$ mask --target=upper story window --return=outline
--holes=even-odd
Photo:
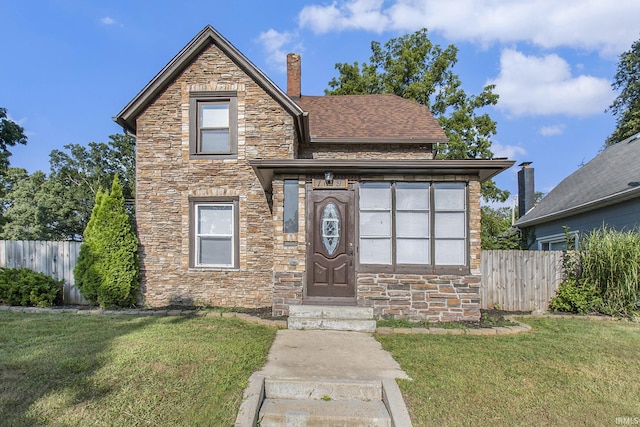
[[[366,182],[360,184],[359,199],[359,260],[361,266],[375,265],[377,270],[396,271],[416,271],[433,269],[444,266],[468,266],[468,256],[467,197],[466,184],[461,182],[441,183],[415,182]]]
[[[215,158],[236,157],[237,153],[237,97],[235,92],[191,92],[190,97],[190,157],[211,157]]]

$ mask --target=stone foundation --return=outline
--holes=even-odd
[[[479,292],[481,276],[397,274],[387,274],[357,273],[357,296],[359,305],[374,307],[374,316],[378,318],[391,317],[418,320],[424,319],[436,322],[457,321],[478,321],[480,317],[480,296]]]

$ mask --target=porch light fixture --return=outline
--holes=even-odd
[[[325,180],[326,185],[329,186],[333,184],[333,181],[334,177],[332,172],[328,171],[327,170],[324,174]]]

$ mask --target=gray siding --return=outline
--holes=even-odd
[[[561,234],[563,233],[563,226],[568,226],[570,231],[576,231],[581,233],[601,227],[604,224],[611,228],[619,230],[629,230],[640,226],[640,199],[634,199],[616,204],[577,215],[533,226],[535,239],[530,249],[537,249],[537,240],[546,236]]]

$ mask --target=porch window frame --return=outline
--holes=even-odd
[[[237,91],[194,91],[189,94],[189,150],[190,159],[222,159],[237,158],[238,152],[238,138],[237,134],[238,122],[238,112]],[[200,106],[210,104],[228,105],[229,119],[228,125],[229,139],[229,150],[226,152],[208,152],[201,150],[201,137]]]
[[[365,273],[434,274],[444,275],[449,274],[463,275],[470,274],[470,217],[469,186],[467,181],[426,181],[408,181],[398,180],[394,181],[373,180],[369,181],[361,181],[357,188],[356,205],[357,254],[356,261],[357,271]],[[429,230],[428,234],[429,244],[429,264],[397,264],[397,239],[396,218],[397,214],[396,195],[396,183],[410,183],[419,182],[429,184]],[[360,185],[364,183],[374,183],[391,183],[391,264],[367,264],[360,261],[361,246],[360,223]],[[465,222],[465,265],[441,265],[435,264],[435,247],[436,241],[435,218],[436,214],[435,201],[435,185],[440,184],[453,183],[464,184],[465,198],[464,202]]]
[[[239,256],[240,258],[239,243],[239,197],[189,197],[189,266],[191,269],[206,270],[237,270],[239,267]],[[197,231],[199,218],[198,215],[198,207],[203,206],[232,206],[232,232],[231,241],[232,247],[231,252],[232,262],[228,265],[200,264],[198,260],[198,251],[197,246],[199,242],[199,235]]]

